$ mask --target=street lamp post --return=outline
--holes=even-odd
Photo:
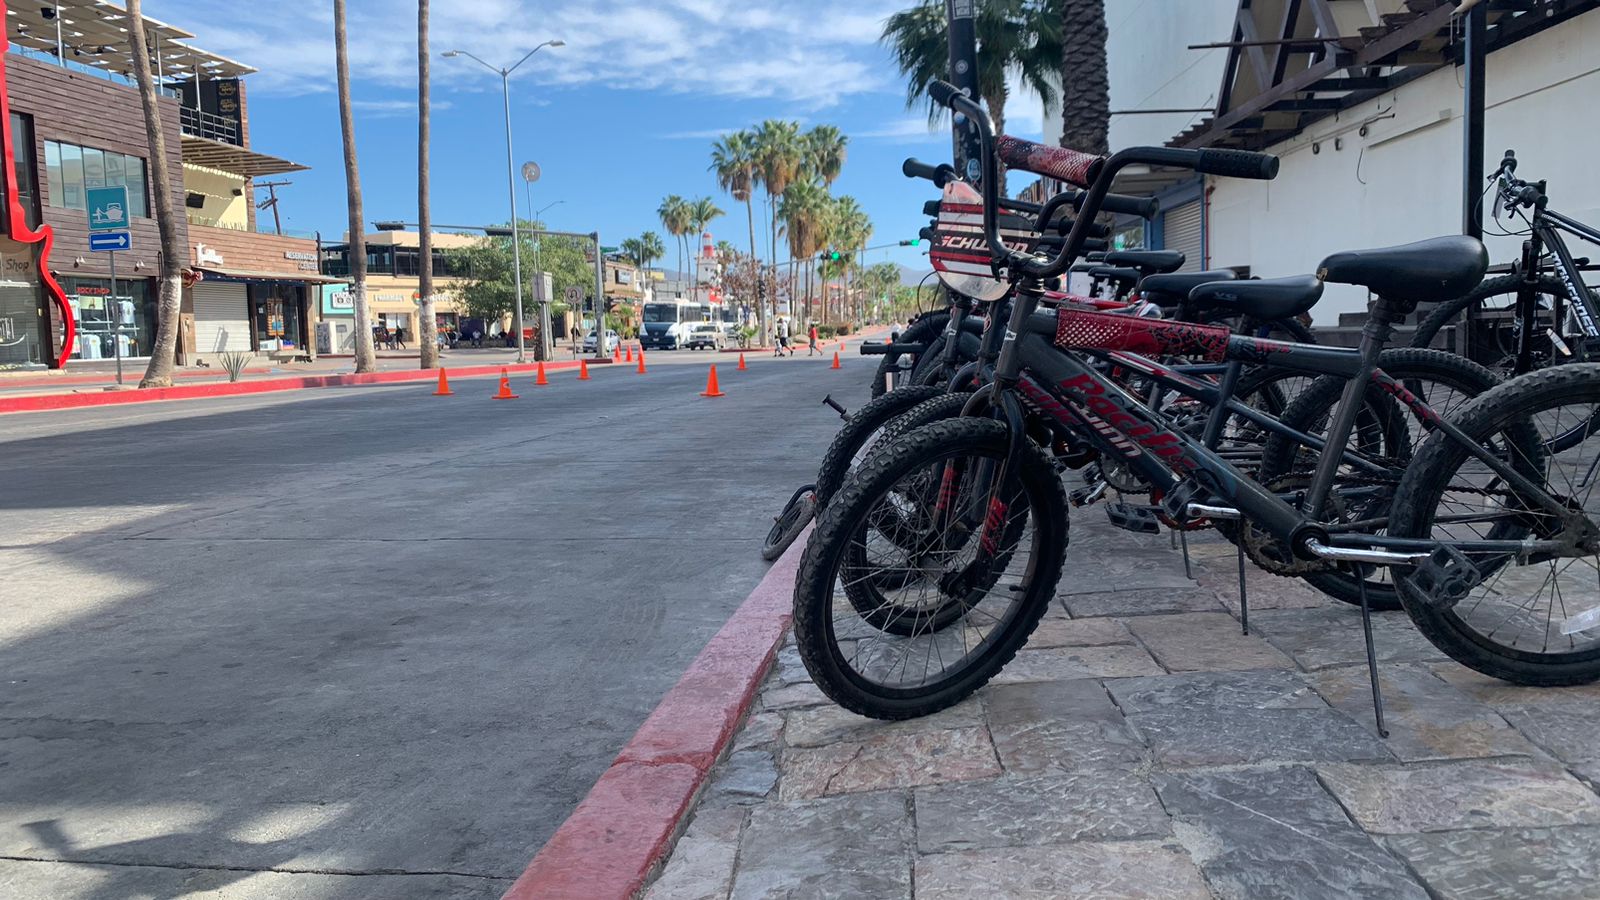
[[[442,54],[444,58],[468,57],[501,77],[502,81],[506,145],[509,208],[511,221],[514,271],[515,308],[515,326],[518,363],[526,362],[520,248],[514,186],[516,174],[513,152],[512,131],[509,97],[509,77],[519,67],[541,49],[547,46],[558,47],[565,45],[563,40],[550,40],[540,44],[528,52],[516,63],[508,67],[496,67],[468,51],[450,50]],[[543,359],[547,354],[544,349],[549,335],[541,334],[539,358]]]

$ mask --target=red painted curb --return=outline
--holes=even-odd
[[[241,395],[304,389],[417,381],[435,381],[439,370],[410,369],[375,373],[309,376],[197,385],[179,385],[167,388],[139,389],[98,393],[69,393],[0,398],[0,414],[186,399]],[[533,372],[537,364],[507,365],[491,365],[446,369],[448,376],[458,378],[497,375],[504,369],[509,372]],[[579,360],[546,363],[547,370],[577,369]],[[600,365],[599,359],[589,361]]]
[[[778,561],[688,668],[570,816],[543,847],[501,900],[627,900],[641,891],[654,868],[666,858],[699,791],[753,703],[790,619],[794,581],[807,534],[803,534]]]

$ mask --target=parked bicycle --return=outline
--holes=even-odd
[[[1054,595],[1067,547],[1067,499],[1057,473],[1061,443],[1073,438],[1163,490],[1162,508],[1177,521],[1236,519],[1289,560],[1322,565],[1389,568],[1407,614],[1430,641],[1460,662],[1496,677],[1527,684],[1572,684],[1600,678],[1596,577],[1600,572],[1600,526],[1592,496],[1600,449],[1588,426],[1600,408],[1600,365],[1576,364],[1520,377],[1487,391],[1447,419],[1414,395],[1400,379],[1378,377],[1378,362],[1395,323],[1421,302],[1461,296],[1482,278],[1488,259],[1481,244],[1463,236],[1331,255],[1313,280],[1238,282],[1210,294],[1259,319],[1311,306],[1325,281],[1364,286],[1378,297],[1354,356],[1197,325],[1069,308],[1040,310],[1047,283],[1081,255],[1091,220],[1116,173],[1130,164],[1182,167],[1217,176],[1272,178],[1276,159],[1247,151],[1132,148],[1103,159],[1056,148],[1001,146],[1007,163],[1087,188],[1078,218],[1061,250],[1048,257],[1008,247],[997,230],[996,145],[980,107],[942,82],[934,98],[978,125],[982,147],[982,229],[989,263],[1008,285],[1012,306],[993,375],[965,404],[964,416],[913,430],[875,449],[822,511],[796,581],[795,626],[802,657],[818,686],[848,709],[885,719],[923,715],[956,703],[990,679],[1022,646]],[[1229,411],[1228,396],[1244,365],[1295,365],[1342,379],[1323,434],[1289,435],[1316,453],[1306,485],[1287,489],[1262,484],[1216,451],[1212,440]],[[1226,365],[1203,435],[1179,428],[1103,370],[1110,353],[1198,357]],[[1317,448],[1350,448],[1374,384],[1424,426],[1426,439],[1386,487],[1393,497],[1372,515],[1341,514],[1338,503],[1363,487],[1356,455]],[[1356,577],[1376,692],[1366,580]],[[1539,436],[1578,433],[1572,445],[1556,449]]]

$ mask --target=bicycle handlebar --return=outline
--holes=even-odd
[[[1001,241],[996,223],[999,196],[996,139],[986,115],[975,101],[947,82],[937,81],[928,90],[932,99],[968,117],[978,129],[982,154],[982,177],[980,181],[984,202],[984,231],[993,260],[1009,269],[1037,279],[1048,279],[1061,274],[1086,247],[1091,220],[1101,211],[1112,180],[1123,167],[1132,164],[1163,165],[1190,169],[1203,174],[1270,180],[1278,174],[1279,160],[1268,154],[1237,150],[1196,150],[1161,147],[1137,147],[1117,152],[1107,160],[1072,151],[1060,157],[1052,153],[1047,161],[1052,167],[1060,166],[1062,174],[1080,174],[1085,177],[1087,188],[1079,205],[1076,223],[1054,258],[1048,259],[1012,250]],[[1076,168],[1070,173],[1066,172],[1067,163]]]
[[[948,163],[936,165],[924,163],[914,158],[908,158],[903,162],[902,169],[903,174],[909,178],[919,178],[931,181],[937,186],[942,188],[950,181],[957,177],[957,171]]]

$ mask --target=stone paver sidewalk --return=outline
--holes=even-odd
[[[1074,513],[1072,551],[1053,609],[1015,661],[973,699],[926,719],[890,724],[857,717],[831,704],[810,682],[792,644],[783,649],[759,701],[710,783],[668,863],[648,894],[651,899],[815,897],[864,898],[1429,898],[1596,898],[1600,890],[1600,687],[1529,690],[1490,680],[1441,657],[1398,612],[1378,615],[1377,641],[1391,737],[1375,735],[1358,609],[1323,597],[1302,583],[1251,572],[1251,635],[1240,634],[1232,546],[1200,538],[1193,545],[1195,581],[1167,540],[1113,531],[1098,508]]]

